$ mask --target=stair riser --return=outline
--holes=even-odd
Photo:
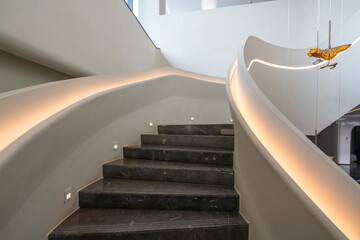
[[[153,240],[170,240],[168,239],[177,240],[191,239],[202,240],[220,240],[218,239],[227,240],[243,240],[248,239],[248,228],[240,226],[221,227],[205,228],[200,228],[192,229],[190,225],[188,229],[165,230],[161,231],[135,232],[115,233],[89,234],[68,235],[66,236],[63,235],[59,236],[49,236],[49,240],[92,240],[96,239],[107,240]]]
[[[140,149],[128,148],[124,147],[124,157],[129,158],[146,159],[153,160],[170,161],[190,163],[194,163],[215,164],[232,166],[233,160],[233,154],[231,153],[209,152],[189,151],[168,150],[146,149]]]
[[[168,134],[187,135],[221,135],[221,129],[233,129],[233,125],[229,124],[221,124],[217,125],[159,125],[158,128],[158,133],[161,134]]]
[[[155,168],[137,167],[133,167],[114,165],[103,165],[103,173],[104,177],[113,178],[124,178],[138,180],[144,180],[165,181],[172,182],[195,183],[215,184],[220,185],[228,185],[233,186],[234,182],[234,176],[233,172],[202,171],[200,170],[177,169]]]
[[[198,136],[176,135],[141,135],[141,145],[152,145],[175,146],[198,147],[204,147],[221,148],[234,150],[234,137],[230,136]]]
[[[238,211],[239,199],[237,196],[229,197],[203,196],[198,197],[196,196],[188,196],[160,195],[140,194],[142,193],[134,194],[123,194],[91,193],[87,193],[79,192],[79,203],[80,207],[109,208],[139,209],[157,209],[180,210],[203,210],[226,211]]]

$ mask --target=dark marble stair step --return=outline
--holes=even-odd
[[[126,158],[146,159],[153,160],[170,161],[190,163],[196,163],[215,164],[232,166],[233,162],[233,151],[231,150],[225,149],[189,147],[169,146],[147,145],[142,146],[128,146],[123,148],[124,156]]]
[[[79,207],[119,208],[134,209],[159,209],[182,210],[207,210],[230,211],[237,211],[239,204],[239,196],[232,186],[185,183],[166,182],[122,179],[104,178],[87,187],[79,192]]]
[[[151,240],[155,239],[160,240],[182,240],[186,239],[209,240],[248,240],[248,223],[236,212],[196,211],[158,210],[114,209],[88,209],[84,208],[77,211],[62,223],[53,231],[49,234],[49,240],[134,240]]]
[[[198,125],[159,125],[158,128],[158,133],[161,134],[166,134],[185,135],[221,135],[221,129],[233,129],[233,125],[231,124],[202,124]]]
[[[141,145],[152,145],[175,146],[181,146],[198,147],[221,148],[234,150],[234,136],[218,136],[196,135],[172,135],[162,134],[158,135],[148,134],[141,134]]]
[[[196,183],[227,185],[234,186],[234,172],[232,167],[228,166],[204,164],[198,164],[150,160],[138,159],[125,159],[117,160],[103,165],[103,174],[105,178],[115,178],[138,179],[143,180],[166,181],[173,182]]]

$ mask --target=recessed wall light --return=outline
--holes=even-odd
[[[114,151],[118,149],[118,144],[115,140],[113,143],[113,149]]]
[[[67,189],[64,191],[64,203],[67,203],[69,200],[70,202],[70,200],[72,196],[72,191],[71,187]]]

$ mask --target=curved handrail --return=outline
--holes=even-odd
[[[178,75],[197,79],[205,81],[220,83],[224,83],[221,78],[210,77],[185,71],[170,67],[162,68],[132,73],[98,77],[88,77],[43,84],[38,86],[26,88],[19,90],[14,90],[14,95],[11,91],[0,95],[0,111],[2,116],[0,119],[0,131],[2,136],[0,140],[0,152],[17,139],[32,128],[46,119],[65,108],[92,95],[115,88],[147,81],[157,78],[174,75]],[[44,102],[44,95],[46,95],[46,102]]]
[[[240,47],[237,60],[232,67],[227,80],[227,89],[231,107],[233,112],[233,119],[236,119],[268,164],[272,166],[276,173],[297,196],[302,205],[314,212],[313,218],[322,223],[335,239],[341,239],[345,236],[350,239],[360,239],[360,230],[357,225],[360,220],[360,207],[358,203],[360,199],[360,188],[350,177],[339,168],[323,153],[308,140],[264,95],[256,84],[247,70],[244,55],[246,48],[247,40]],[[279,200],[283,200],[279,195]]]
[[[271,63],[267,61],[261,60],[263,59],[257,59],[257,58],[252,60],[251,61],[247,68],[247,71],[250,71],[251,68],[254,63],[259,63],[268,66],[281,69],[294,70],[304,70],[316,68],[322,66],[323,66],[329,62],[326,60],[320,63],[315,65],[299,66],[290,66],[278,64]],[[353,41],[350,47],[347,51],[341,52],[332,60],[334,60],[339,57],[346,52],[356,45],[360,40],[360,37],[357,38],[357,39]]]
[[[260,59],[272,64],[265,65],[258,63],[253,64],[249,72],[252,78],[270,101],[305,135],[314,135],[315,129],[319,133],[351,109],[358,105],[360,100],[360,95],[355,91],[360,88],[360,84],[355,78],[360,72],[355,60],[360,51],[360,44],[356,44],[355,38],[359,39],[357,34],[356,38],[348,37],[346,43],[354,42],[351,48],[334,61],[340,64],[334,69],[326,69],[320,70],[318,65],[313,65],[315,58],[310,58],[306,55],[309,48],[291,49],[274,45],[255,37],[250,37],[248,43],[245,55],[245,61],[248,69],[250,63],[256,59]]]
[[[114,140],[120,146],[137,143],[140,133],[156,131],[149,125],[149,121],[153,121],[154,125],[181,122],[185,123],[190,122],[190,115],[194,114],[198,122],[207,120],[211,123],[220,123],[230,119],[224,79],[204,76],[183,71],[173,68],[163,68],[146,71],[118,75],[89,77],[45,84],[0,95],[1,129],[3,143],[9,144],[0,152],[0,200],[2,204],[0,220],[0,239],[23,239],[25,235],[33,239],[45,238],[48,231],[58,223],[68,214],[77,208],[76,192],[87,184],[101,177],[100,168],[101,164],[122,156],[122,150],[113,151]],[[63,191],[71,186],[74,199],[64,204]],[[12,140],[8,134],[17,130],[21,128],[16,139]],[[20,224],[25,226],[22,231],[13,230]],[[204,109],[198,113],[198,109]]]

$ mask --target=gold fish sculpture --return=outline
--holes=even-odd
[[[351,44],[347,44],[335,47],[331,47],[331,19],[329,22],[329,48],[325,49],[321,49],[318,47],[319,43],[318,45],[317,43],[317,48],[311,49],[310,50],[307,55],[310,57],[314,57],[319,59],[312,64],[318,64],[322,62],[323,60],[327,60],[328,64],[325,66],[321,67],[321,69],[328,67],[330,67],[330,69],[332,69],[336,67],[338,63],[330,64],[333,59],[341,52],[345,51],[351,47]]]
[[[330,64],[332,59],[334,59],[338,54],[339,53],[345,51],[351,47],[351,44],[347,44],[345,45],[339,46],[322,50],[323,49],[317,48],[311,49],[308,53],[307,55],[310,57],[320,58],[315,62],[312,64],[317,64],[323,61],[320,59],[327,60],[328,62],[328,64],[320,68],[322,69],[326,67],[332,67],[329,69],[332,69],[336,67],[338,63]]]

